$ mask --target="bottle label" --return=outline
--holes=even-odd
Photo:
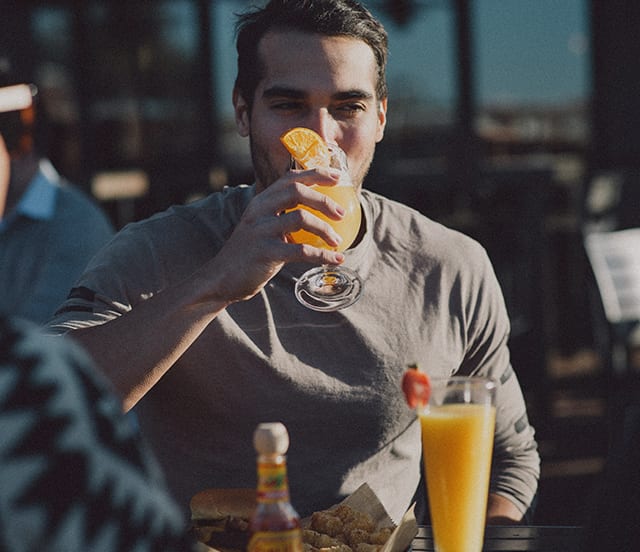
[[[258,466],[258,486],[257,491],[259,500],[263,502],[275,502],[288,499],[288,484],[286,471],[286,467],[281,464],[269,464],[265,463]]]
[[[257,532],[252,535],[248,544],[247,552],[303,552],[303,547],[300,528],[284,531],[271,531]]]

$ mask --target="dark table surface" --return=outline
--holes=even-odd
[[[492,552],[496,551],[505,552],[578,552],[583,530],[581,527],[567,526],[488,526],[485,532],[485,539],[483,552]],[[412,551],[417,552],[433,552],[434,548],[431,528],[426,526],[420,526],[418,533],[412,544]]]

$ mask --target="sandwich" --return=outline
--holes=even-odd
[[[256,489],[234,488],[216,488],[202,491],[193,496],[190,503],[192,530],[198,541],[223,552],[245,551],[249,538],[249,521],[256,504]]]

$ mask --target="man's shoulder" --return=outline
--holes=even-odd
[[[455,250],[461,250],[466,254],[477,256],[484,256],[484,249],[480,243],[470,236],[460,231],[428,217],[412,207],[371,191],[363,190],[362,194],[364,199],[368,204],[373,215],[374,232],[381,233],[392,233],[400,239],[406,239],[420,246],[427,246],[432,253],[441,250],[445,252]]]
[[[186,247],[192,248],[201,245],[208,247],[224,241],[237,223],[245,207],[253,195],[253,186],[241,186],[229,187],[219,192],[215,192],[201,199],[185,204],[174,205],[143,219],[129,223],[119,231],[114,242],[114,246],[131,248],[146,247],[151,243],[164,250],[182,250]]]
[[[408,226],[417,225],[421,228],[433,228],[440,227],[446,231],[453,231],[433,219],[430,218],[411,206],[393,199],[391,199],[379,193],[368,190],[362,190],[362,195],[363,199],[370,207],[377,223],[391,224],[396,223],[401,226]]]
[[[173,206],[166,211],[158,215],[161,217],[174,216],[184,220],[188,220],[192,221],[200,219],[208,221],[214,221],[224,219],[235,222],[241,215],[248,203],[255,194],[255,190],[253,186],[245,185],[238,185],[236,186],[228,186],[221,190],[210,194],[202,199],[186,204]]]

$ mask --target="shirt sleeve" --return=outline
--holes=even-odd
[[[489,259],[485,254],[483,268],[472,276],[475,280],[470,287],[472,291],[467,302],[468,306],[465,314],[468,344],[465,357],[459,370],[460,374],[489,376],[497,384],[496,401],[496,425],[491,480],[491,492],[507,497],[524,513],[531,505],[537,491],[540,469],[540,462],[534,430],[529,422],[524,398],[516,373],[511,365],[508,346],[509,330],[509,321],[502,293]]]
[[[73,330],[99,325],[125,314],[137,305],[190,274],[211,257],[213,248],[210,240],[203,238],[197,225],[167,213],[160,213],[150,219],[128,225],[117,233],[90,261],[65,300],[58,308],[46,325],[47,332],[53,334],[63,334]]]
[[[45,327],[47,334],[60,335],[75,330],[103,324],[120,316],[131,310],[136,303],[149,297],[161,289],[165,282],[160,281],[157,258],[152,240],[144,229],[134,231],[126,227],[93,257],[69,293],[66,299],[58,308]],[[137,282],[144,279],[144,287]],[[137,278],[140,274],[145,274],[145,278]]]

